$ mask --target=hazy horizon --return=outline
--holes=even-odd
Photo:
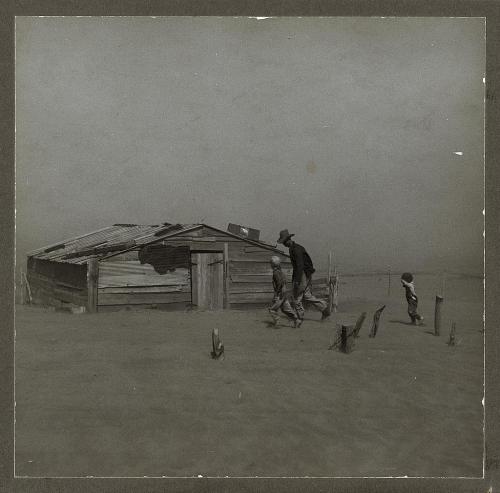
[[[417,271],[450,270],[468,272],[483,272],[483,190],[485,33],[483,18],[274,18],[262,20],[248,18],[90,17],[17,17],[16,22],[16,220],[17,264],[24,265],[26,251],[117,223],[157,224],[162,222],[205,223],[225,230],[229,222],[259,228],[262,240],[275,244],[279,231],[287,227],[308,250],[318,268],[325,268],[329,249],[334,251],[336,265],[343,271],[390,269]]]

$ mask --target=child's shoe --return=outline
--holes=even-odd
[[[270,309],[268,309],[268,310],[270,314],[272,319],[271,324],[275,326],[277,325],[279,317],[277,314]]]

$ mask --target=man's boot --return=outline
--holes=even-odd
[[[323,321],[328,318],[331,314],[331,312],[329,308],[327,307],[326,309],[322,311],[321,321]]]

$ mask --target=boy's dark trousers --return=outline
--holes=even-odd
[[[417,310],[418,304],[418,300],[416,300],[408,299],[408,313],[412,322],[412,323],[416,323],[417,320],[421,320],[422,319],[421,315],[418,314]]]

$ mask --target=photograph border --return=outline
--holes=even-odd
[[[498,412],[500,390],[497,381],[499,363],[497,351],[498,337],[494,321],[500,320],[499,295],[499,279],[495,275],[500,265],[498,195],[500,188],[500,170],[497,164],[500,130],[498,104],[498,58],[500,51],[500,3],[475,1],[441,2],[401,2],[364,1],[352,2],[292,1],[286,2],[196,1],[108,1],[66,2],[49,0],[45,2],[39,0],[27,2],[5,2],[1,9],[0,42],[0,116],[1,139],[0,152],[0,220],[1,228],[0,243],[4,254],[0,266],[3,294],[0,298],[0,315],[3,322],[0,326],[0,388],[2,392],[0,430],[0,492],[21,491],[43,492],[48,491],[165,491],[329,491],[333,488],[339,491],[479,491],[493,491],[499,483],[500,458]],[[484,464],[485,478],[222,478],[13,478],[14,438],[13,420],[15,396],[14,391],[14,285],[15,241],[15,90],[15,73],[14,32],[16,16],[211,16],[292,17],[301,16],[336,17],[359,16],[368,17],[486,17],[486,78],[485,189],[485,346],[485,414],[486,452]]]

